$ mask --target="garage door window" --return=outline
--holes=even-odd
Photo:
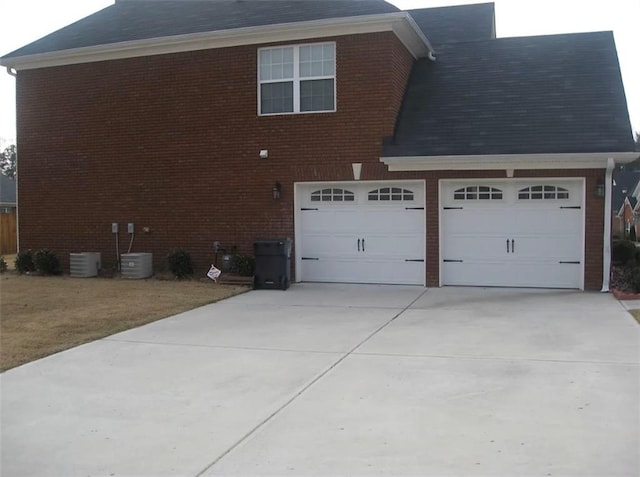
[[[354,202],[354,193],[348,190],[343,189],[339,188],[328,188],[326,189],[318,190],[311,193],[311,202]]]
[[[454,191],[454,200],[500,200],[503,198],[503,194],[502,190],[496,188],[485,186],[470,186],[458,189]]]
[[[414,201],[414,195],[413,191],[401,188],[391,187],[385,187],[368,192],[368,201]]]
[[[518,193],[518,200],[546,200],[569,199],[569,193],[567,189],[551,185],[537,185],[521,189]]]

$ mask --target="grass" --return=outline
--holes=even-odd
[[[640,325],[640,309],[634,309],[629,311],[631,314]]]
[[[216,284],[212,282],[110,279],[102,278],[72,278],[67,276],[47,277],[20,275],[13,271],[0,275],[0,372],[75,346],[233,296],[248,290],[245,286]]]

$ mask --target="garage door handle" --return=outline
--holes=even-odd
[[[511,253],[515,253],[515,241],[513,238],[511,241]]]
[[[360,239],[358,239],[358,252],[360,252]]]
[[[362,250],[364,253],[365,249],[365,240],[363,237],[362,242]]]
[[[510,253],[509,244],[509,239],[507,239],[506,242],[507,249],[507,253]]]

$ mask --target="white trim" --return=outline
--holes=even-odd
[[[611,224],[612,220],[611,216],[612,212],[612,177],[616,162],[613,158],[609,158],[607,164],[605,178],[604,222],[603,233],[603,265],[602,292],[608,292],[610,283],[611,261]]]
[[[578,177],[518,177],[516,178],[444,178],[438,180],[438,224],[439,228],[438,243],[438,263],[439,287],[443,287],[443,268],[442,246],[443,242],[442,211],[443,211],[442,202],[443,198],[442,191],[446,184],[455,183],[465,183],[482,185],[484,183],[509,182],[507,183],[520,182],[529,182],[533,181],[540,182],[571,182],[580,183],[582,191],[581,205],[582,217],[581,266],[579,289],[584,291],[586,251],[585,245],[586,229],[586,179]]]
[[[245,45],[295,41],[347,35],[382,32],[393,32],[415,58],[423,58],[434,49],[407,12],[391,13],[327,19],[207,32],[203,32],[140,40],[136,40],[0,59],[0,64],[20,70],[130,58]]]
[[[466,156],[462,155],[444,156],[418,156],[396,157],[381,157],[380,161],[387,165],[389,171],[456,170],[490,170],[525,169],[529,170],[550,169],[606,169],[608,159],[613,158],[619,165],[631,162],[637,158],[637,152],[620,152],[618,153],[575,153],[553,154],[527,154],[485,155]]]

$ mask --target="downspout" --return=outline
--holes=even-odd
[[[6,70],[8,74],[14,77],[17,77],[17,72],[10,67],[11,66],[6,66]]]
[[[603,247],[603,273],[602,288],[601,292],[609,292],[611,264],[611,228],[612,212],[611,208],[612,198],[612,176],[615,163],[614,158],[608,158],[605,176],[604,226]]]

